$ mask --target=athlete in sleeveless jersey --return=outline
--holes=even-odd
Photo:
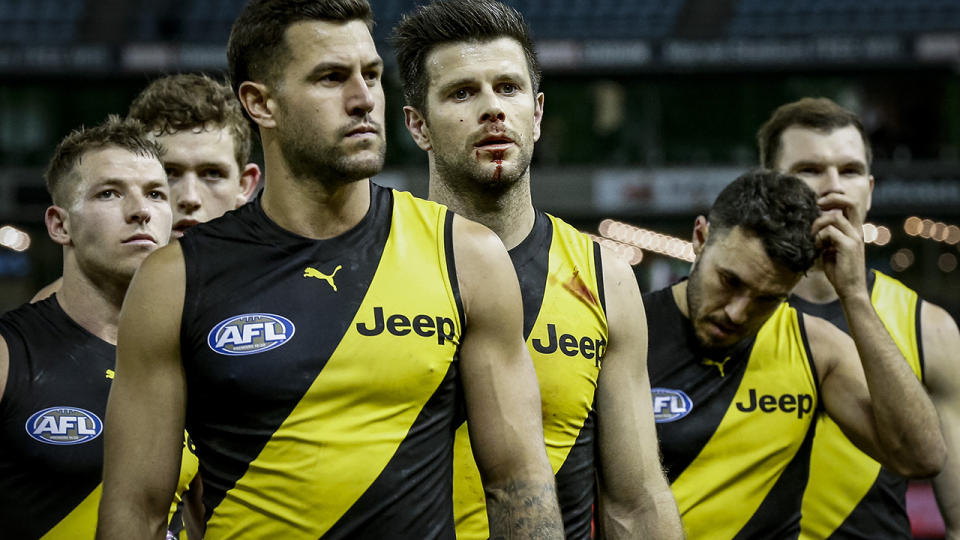
[[[649,331],[649,370],[663,462],[690,539],[754,538],[761,539],[796,538],[799,526],[802,485],[807,476],[813,421],[818,412],[819,391],[802,320],[795,310],[783,303],[755,336],[738,343],[722,357],[705,357],[688,322],[677,306],[670,287],[644,295]]]
[[[876,347],[869,331],[859,334],[857,342],[827,321],[797,311],[784,301],[819,255],[818,246],[833,246],[839,215],[819,211],[815,193],[797,178],[766,170],[755,170],[741,176],[721,191],[707,218],[699,215],[694,224],[693,247],[696,256],[689,278],[645,299],[650,336],[649,370],[665,467],[690,539],[794,539],[799,535],[801,508],[817,411],[829,414],[860,447],[888,465],[907,474],[934,474],[942,463],[944,449],[932,404],[896,348]],[[830,277],[846,295],[845,309],[863,309],[859,302],[869,302],[866,287],[832,266],[857,264],[856,246],[846,241],[822,261],[831,268]]]
[[[545,96],[539,90],[540,73],[527,27],[520,12],[496,0],[479,0],[468,2],[433,1],[408,12],[392,33],[404,89],[406,126],[416,144],[429,155],[429,198],[492,230],[509,252],[519,279],[524,308],[523,332],[538,377],[546,450],[556,482],[566,538],[583,539],[591,537],[591,507],[597,508],[597,534],[612,538],[653,537],[672,540],[683,537],[679,514],[660,465],[650,402],[634,399],[650,392],[646,368],[647,337],[640,292],[629,264],[561,221],[534,208],[531,195],[531,158],[539,136]],[[481,488],[476,465],[466,435],[477,425],[473,420],[458,430],[454,464],[455,516],[459,540],[474,540],[497,535],[493,513],[499,494]]]
[[[103,462],[103,423],[110,384],[114,376],[115,347],[84,329],[66,314],[54,296],[34,304],[26,304],[0,317],[0,333],[9,351],[9,373],[0,406],[0,513],[4,538],[93,539],[96,527]],[[185,449],[180,481],[177,492],[179,496],[196,473],[197,459]]]
[[[544,432],[548,458],[556,476],[559,500],[567,539],[591,538],[592,506],[595,502],[595,467],[596,417],[594,397],[608,334],[604,303],[600,247],[589,238],[558,218],[538,211],[533,229],[521,243],[509,251],[520,282],[524,308],[524,335],[536,370],[541,392]],[[489,532],[482,486],[465,424],[457,430],[454,457],[454,509],[458,539],[488,538]]]
[[[827,417],[821,417],[817,423],[810,466],[810,476],[804,496],[801,539],[836,539],[913,538],[906,508],[907,480],[882,467],[878,462],[856,448],[843,434],[837,425]],[[873,306],[915,374],[923,381],[923,359],[919,328],[921,302],[916,293],[897,280],[874,270],[868,273],[868,285]],[[826,319],[845,332],[850,333],[839,301],[816,305],[793,294],[788,301],[798,310]]]
[[[794,289],[791,302],[801,310],[821,315],[871,348],[899,351],[903,364],[895,367],[896,376],[922,382],[922,388],[935,407],[946,448],[946,461],[932,483],[949,539],[960,534],[960,373],[956,368],[960,355],[960,333],[952,316],[941,307],[918,299],[912,291],[879,273],[868,273],[864,257],[864,224],[872,204],[874,179],[870,172],[872,158],[869,137],[858,115],[826,98],[804,98],[778,107],[757,133],[762,166],[798,176],[818,195],[820,208],[835,217],[840,240],[858,254],[841,273],[858,282],[854,303],[848,302],[850,292],[837,289],[828,267],[815,266]],[[882,468],[845,444],[843,435],[827,421],[817,427],[810,483],[804,502],[803,538],[910,538],[911,532],[904,506],[904,483],[889,472],[911,477],[911,471]]]
[[[186,421],[199,456],[208,538],[383,538],[452,538],[454,534],[449,480],[456,412],[462,403],[457,391],[458,353],[463,321],[450,243],[453,214],[438,205],[371,184],[371,203],[369,213],[351,231],[330,240],[309,240],[282,229],[263,214],[259,199],[208,224],[199,225],[181,239],[187,278],[181,330],[181,349],[189,399]]]

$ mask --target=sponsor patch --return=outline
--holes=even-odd
[[[680,390],[664,388],[652,388],[653,411],[656,423],[664,423],[676,421],[688,415],[691,411],[693,407],[693,403],[689,396]]]
[[[240,355],[258,354],[279,347],[290,340],[295,332],[295,326],[290,320],[278,315],[262,313],[254,313],[235,316],[220,322],[208,333],[208,346],[214,351],[220,354],[233,356]]]
[[[103,425],[101,419],[91,412],[80,408],[65,406],[46,408],[35,413],[26,422],[25,429],[32,438],[42,443],[57,445],[72,445],[85,443],[97,438],[103,432]]]

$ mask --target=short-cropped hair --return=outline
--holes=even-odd
[[[121,148],[139,156],[156,158],[159,162],[163,153],[161,147],[151,139],[144,125],[139,121],[132,119],[122,119],[116,115],[110,115],[103,123],[91,128],[80,128],[72,132],[58,144],[44,174],[47,189],[56,205],[64,207],[71,204],[68,186],[76,182],[76,169],[85,155],[90,152],[112,147]]]
[[[872,151],[870,142],[858,115],[844,108],[827,98],[811,98],[807,97],[778,107],[767,122],[758,131],[757,136],[761,166],[770,169],[775,169],[782,150],[782,133],[792,127],[797,127],[823,131],[831,131],[853,125],[860,134],[865,150],[866,165],[868,169],[872,161]]]
[[[796,177],[765,169],[758,169],[743,174],[723,189],[712,206],[708,216],[710,227],[708,242],[722,237],[736,227],[761,239],[766,253],[773,261],[797,273],[805,272],[812,266],[819,255],[812,229],[813,223],[821,214],[816,195],[804,182]]]
[[[496,0],[435,0],[403,16],[393,31],[390,40],[395,47],[405,99],[407,104],[426,114],[426,99],[429,82],[426,67],[426,58],[436,46],[460,42],[485,42],[503,38],[512,38],[520,44],[524,52],[534,95],[539,91],[541,72],[527,26],[522,15],[516,10]]]
[[[363,21],[370,30],[373,25],[373,16],[368,0],[250,0],[244,7],[232,27],[227,50],[230,78],[234,93],[238,94],[240,85],[245,81],[273,82],[284,66],[289,52],[285,39],[285,33],[288,27],[298,22],[315,20],[341,22],[356,20]]]

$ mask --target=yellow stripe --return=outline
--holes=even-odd
[[[42,537],[43,540],[93,540],[95,535],[97,519],[97,512],[102,493],[102,484],[98,484],[94,490],[62,520]]]
[[[444,212],[436,207],[422,212],[398,194],[396,204],[407,209],[395,208],[391,232],[372,283],[348,331],[311,387],[215,511],[208,524],[207,538],[256,538],[317,539],[327,532],[374,482],[398,449],[423,407],[447,374],[458,346],[455,340],[438,345],[436,338],[427,338],[411,333],[398,337],[385,332],[375,336],[362,336],[356,332],[357,321],[369,323],[374,306],[382,306],[385,313],[443,315],[453,319],[456,336],[462,333],[444,265],[442,230]],[[419,220],[421,227],[438,231],[436,244],[423,241],[428,235],[418,234],[410,222]],[[309,328],[306,321],[298,321],[298,331],[323,332],[324,328]],[[398,214],[404,214],[404,224],[397,224]]]
[[[527,343],[539,381],[543,410],[543,422],[547,454],[555,475],[564,463],[583,427],[593,403],[599,371],[595,361],[578,356],[570,357],[558,350],[549,354],[538,352],[531,343],[534,338],[546,339],[546,324],[555,324],[558,333],[569,333],[577,338],[586,337],[607,340],[608,332],[605,314],[599,302],[598,282],[592,240],[557,218],[549,216],[553,223],[553,236],[549,256],[547,281],[540,311]],[[465,423],[457,430],[454,453],[454,509],[457,536],[459,540],[485,539],[489,536],[484,493],[478,470],[474,459]]]
[[[800,539],[813,540],[826,538],[835,532],[853,511],[875,483],[880,471],[880,464],[854,446],[831,419],[824,415],[818,422],[811,455],[810,476],[803,500]],[[879,317],[916,375],[921,378],[921,371],[916,331],[916,304],[918,300],[916,293],[898,281],[876,271],[876,280],[872,291],[871,300]]]
[[[803,442],[816,408],[816,387],[802,343],[796,311],[783,304],[760,330],[736,395],[714,434],[695,459],[672,484],[688,537],[718,539],[733,538],[753,516]],[[811,412],[798,419],[798,411],[740,412],[736,403],[749,403],[751,388],[759,395],[775,396],[807,394],[811,396]]]

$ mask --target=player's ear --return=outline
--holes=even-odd
[[[709,233],[709,223],[706,217],[700,214],[695,220],[692,238],[692,245],[695,255],[699,256],[708,239]]]
[[[240,86],[238,92],[238,97],[242,105],[248,114],[259,127],[272,128],[276,126],[275,114],[277,103],[271,98],[270,89],[264,84],[251,81],[244,81]]]
[[[69,230],[69,215],[67,211],[61,207],[52,204],[45,212],[45,224],[50,238],[56,243],[64,246],[71,245],[71,238]]]
[[[534,118],[534,125],[533,136],[534,142],[539,140],[541,133],[541,125],[544,109],[544,94],[541,92],[537,94],[535,101]]]
[[[237,194],[235,202],[235,208],[238,208],[247,202],[254,194],[259,184],[261,172],[257,164],[253,163],[248,163],[241,172],[239,180],[241,188],[241,192]]]
[[[429,128],[426,124],[425,116],[415,108],[410,106],[403,106],[406,127],[417,146],[423,150],[428,151],[432,150],[432,146],[430,132]]]
[[[875,180],[873,175],[868,175],[869,185],[869,190],[868,194],[866,207],[866,211],[869,211],[872,205],[872,196],[875,185]],[[866,216],[863,216],[864,221],[866,220]]]

